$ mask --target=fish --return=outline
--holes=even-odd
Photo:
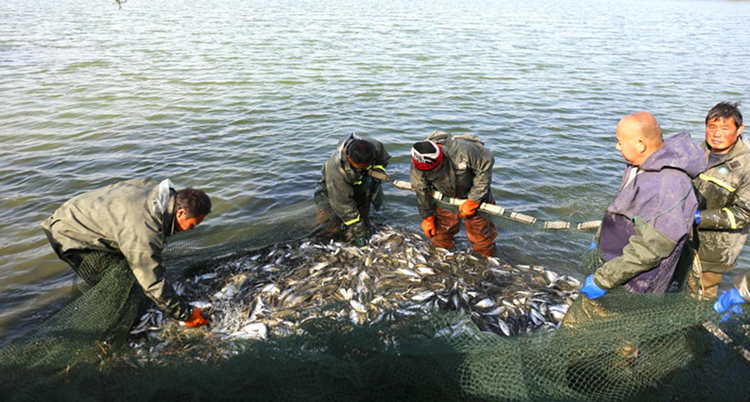
[[[578,295],[579,280],[546,267],[508,263],[496,257],[484,257],[467,250],[450,250],[433,246],[429,240],[409,229],[384,225],[376,229],[366,246],[358,248],[343,242],[310,238],[278,243],[262,249],[242,252],[210,262],[198,273],[181,279],[183,298],[193,300],[190,304],[211,313],[211,324],[206,330],[216,335],[217,339],[259,341],[300,333],[300,326],[317,318],[335,319],[346,325],[361,326],[391,325],[440,310],[453,311],[463,318],[460,324],[437,329],[434,336],[456,336],[460,334],[487,332],[506,337],[542,330],[554,330],[563,319],[569,306]],[[174,325],[174,320],[161,314],[159,319],[150,309],[130,329],[131,337],[151,336],[158,341],[164,327]]]

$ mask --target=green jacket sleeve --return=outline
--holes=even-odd
[[[336,170],[335,166],[329,166],[326,168],[329,169],[326,176],[326,185],[331,207],[334,212],[349,229],[352,229],[355,237],[361,237],[366,235],[366,230],[364,223],[361,219],[354,197],[354,190],[352,186],[344,180],[344,178]]]
[[[494,157],[487,149],[483,149],[481,153],[471,162],[471,167],[474,171],[475,175],[473,179],[472,187],[467,197],[477,202],[486,201],[491,190],[492,176],[492,169],[494,165]]]
[[[380,169],[385,171],[391,157],[390,155],[382,144],[378,142],[376,145],[377,155],[373,163],[372,168],[375,169]]]
[[[163,242],[160,230],[160,223],[154,220],[138,226],[124,228],[117,236],[121,251],[126,258],[136,279],[143,289],[145,294],[161,309],[168,315],[176,319],[183,321],[189,318],[193,308],[175,293],[172,287],[165,281],[165,269],[162,263],[162,254]]]
[[[741,229],[747,226],[750,221],[750,180],[745,180],[741,186],[736,191],[734,195],[734,203],[725,208],[704,210],[700,212],[701,216],[700,220],[699,229]]]
[[[412,189],[416,194],[418,208],[420,216],[424,219],[435,214],[435,205],[431,195],[432,190],[431,186],[427,181],[424,173],[418,170],[412,165],[410,173],[410,178]]]
[[[629,242],[623,249],[623,255],[607,262],[595,272],[593,279],[597,286],[603,289],[612,289],[622,284],[641,273],[656,267],[663,259],[668,257],[676,247],[677,243],[637,216],[634,221],[636,234],[630,237]]]
[[[171,285],[166,282],[165,277],[165,269],[162,264],[161,259],[161,250],[154,248],[150,250],[144,251],[129,251],[124,254],[128,261],[132,269],[136,279],[143,289],[146,295],[166,314],[178,320],[182,321],[187,320],[190,316],[192,309],[184,300],[175,293]]]

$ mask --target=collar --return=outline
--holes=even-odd
[[[170,236],[174,233],[176,214],[175,215],[176,199],[176,192],[170,191],[170,200],[167,209],[164,214],[164,230],[165,236]]]
[[[736,143],[728,153],[723,155],[723,159],[718,163],[714,166],[718,166],[720,164],[728,162],[736,157],[748,152],[748,149],[744,141],[742,136],[739,136]],[[705,140],[700,144],[701,148],[705,151],[706,155],[706,161],[710,157],[711,149]],[[712,166],[707,166],[707,168],[711,168]]]

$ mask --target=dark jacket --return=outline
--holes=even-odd
[[[718,273],[730,272],[736,265],[737,259],[746,241],[750,219],[750,151],[741,138],[732,149],[722,159],[711,166],[694,181],[701,213],[701,219],[698,228],[698,253],[703,271]],[[705,142],[701,145],[707,159],[711,151]]]
[[[416,193],[419,212],[423,219],[435,214],[435,204],[431,196],[433,190],[437,190],[446,196],[461,199],[468,198],[480,203],[494,201],[491,188],[492,176],[492,169],[494,165],[494,156],[485,147],[478,137],[470,134],[454,135],[440,131],[436,131],[426,139],[441,144],[443,152],[443,165],[439,170],[431,171],[421,171],[412,165],[410,177],[412,188]]]
[[[614,200],[608,208],[603,220],[598,243],[606,262],[594,273],[594,282],[603,289],[610,289],[623,284],[630,291],[641,293],[662,293],[667,289],[694,220],[697,202],[693,189],[691,179],[698,176],[705,166],[704,154],[697,145],[692,142],[689,133],[684,133],[665,139],[663,147],[652,154],[640,167],[628,166],[623,177],[622,184]],[[637,174],[629,181],[633,169],[637,169]]]
[[[322,169],[322,176],[318,183],[316,190],[316,200],[326,199],[333,211],[345,225],[354,230],[357,236],[362,236],[367,232],[360,215],[359,206],[355,200],[355,193],[364,192],[367,182],[371,179],[366,170],[355,169],[351,167],[346,158],[349,146],[353,142],[361,138],[352,133],[340,140],[336,149],[324,165]],[[370,139],[362,139],[371,143],[375,148],[375,160],[371,168],[385,171],[390,157],[383,144],[376,140]]]
[[[151,179],[134,179],[117,183],[81,194],[67,201],[52,214],[42,225],[51,240],[57,243],[61,253],[73,250],[97,250],[123,253],[136,279],[150,299],[167,314],[179,320],[188,320],[193,309],[174,292],[173,288],[165,280],[165,269],[162,263],[162,250],[166,242],[166,237],[173,233],[176,193],[168,179],[161,182]]]

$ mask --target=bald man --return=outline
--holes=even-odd
[[[592,275],[587,278],[581,292],[591,299],[603,296],[607,291],[622,285],[631,292],[644,293],[663,293],[669,286],[682,250],[692,226],[698,203],[692,185],[692,179],[698,176],[705,168],[705,157],[700,148],[692,142],[687,131],[663,141],[661,129],[654,116],[646,112],[638,112],[622,118],[616,127],[617,149],[621,153],[627,164],[620,189],[605,214],[597,242],[604,264]]]

